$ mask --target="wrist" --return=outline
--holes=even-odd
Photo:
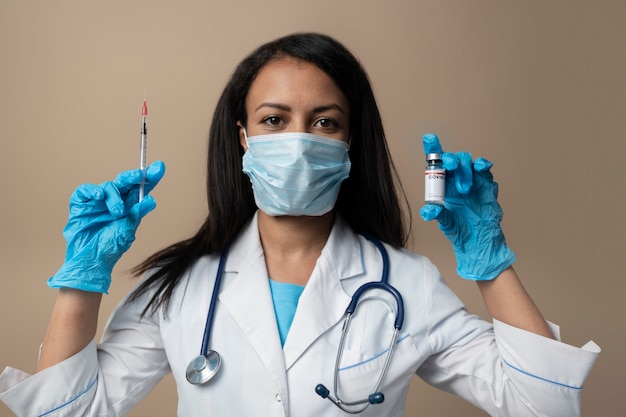
[[[489,281],[498,277],[502,272],[511,267],[516,260],[516,255],[505,244],[495,248],[490,248],[478,252],[468,252],[461,255],[457,253],[457,274],[465,279],[477,281]]]
[[[550,338],[554,338],[554,334],[548,325],[543,316],[522,284],[513,267],[507,267],[495,279],[488,281],[476,281],[479,288],[487,309],[492,317],[506,324],[537,334]]]
[[[84,267],[85,262],[78,262],[74,263],[70,261],[64,264],[55,275],[49,278],[47,283],[50,288],[59,289],[63,288],[72,289],[88,292],[108,294],[108,290],[110,286],[111,278],[111,269],[103,265],[95,263],[88,267]]]

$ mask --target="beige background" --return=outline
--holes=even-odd
[[[604,350],[583,390],[583,409],[586,416],[623,416],[623,374],[626,369],[623,261],[626,237],[623,216],[626,211],[623,174],[626,131],[626,1],[383,1],[349,0],[285,1],[153,1],[64,2],[1,0],[0,5],[0,181],[1,209],[0,369],[9,364],[32,372],[55,293],[44,282],[60,266],[64,255],[63,229],[70,193],[81,182],[100,182],[138,164],[140,108],[146,88],[150,113],[149,160],[163,159],[169,171],[155,194],[159,208],[143,222],[136,243],[116,268],[110,295],[104,299],[101,327],[114,306],[133,284],[126,271],[150,253],[188,235],[198,227],[204,215],[204,177],[205,141],[214,104],[230,73],[242,57],[262,42],[296,31],[321,31],[337,37],[357,55],[370,74],[388,133],[391,148],[413,210],[413,248],[433,258],[471,311],[485,315],[476,286],[455,276],[452,250],[433,224],[424,224],[417,213],[423,196],[421,134],[437,131],[447,150],[468,150],[496,161],[494,172],[500,184],[506,236],[520,258],[515,266],[548,319],[561,325],[564,340],[578,346],[593,338]],[[407,408],[407,416],[485,416],[472,406],[415,380]],[[176,391],[168,378],[131,415],[175,415]],[[11,414],[0,404],[0,416]]]

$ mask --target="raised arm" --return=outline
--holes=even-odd
[[[463,278],[476,281],[480,290],[488,310],[493,317],[502,322],[543,336],[555,338],[541,313],[525,289],[512,266],[516,259],[515,255],[507,245],[500,224],[502,217],[502,210],[497,201],[498,187],[490,170],[492,162],[482,158],[472,161],[472,155],[466,152],[452,153],[444,153],[437,137],[431,133],[423,137],[424,153],[442,153],[444,166],[446,170],[446,192],[444,205],[428,204],[419,211],[425,221],[437,220],[439,227],[452,243],[457,262],[457,273]]]
[[[145,179],[141,169],[121,172],[114,181],[99,185],[85,184],[77,188],[70,199],[70,212],[68,222],[64,230],[64,237],[66,241],[66,255],[64,263],[57,273],[48,280],[48,286],[59,289],[42,348],[38,365],[38,372],[71,357],[89,344],[96,334],[98,315],[102,294],[108,292],[113,267],[123,254],[128,250],[135,238],[135,233],[143,217],[155,208],[156,204],[153,198],[149,195],[138,201],[139,184]],[[146,170],[145,177],[146,193],[153,189],[164,175],[165,167],[162,162],[155,162]]]

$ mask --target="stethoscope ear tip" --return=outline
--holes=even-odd
[[[371,404],[379,404],[383,402],[384,402],[384,394],[381,392],[377,392],[370,394],[368,397],[368,402]]]

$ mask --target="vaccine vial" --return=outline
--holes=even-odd
[[[445,196],[445,169],[443,168],[442,155],[435,153],[427,154],[426,161],[427,165],[425,171],[425,201],[426,203],[443,205]]]

